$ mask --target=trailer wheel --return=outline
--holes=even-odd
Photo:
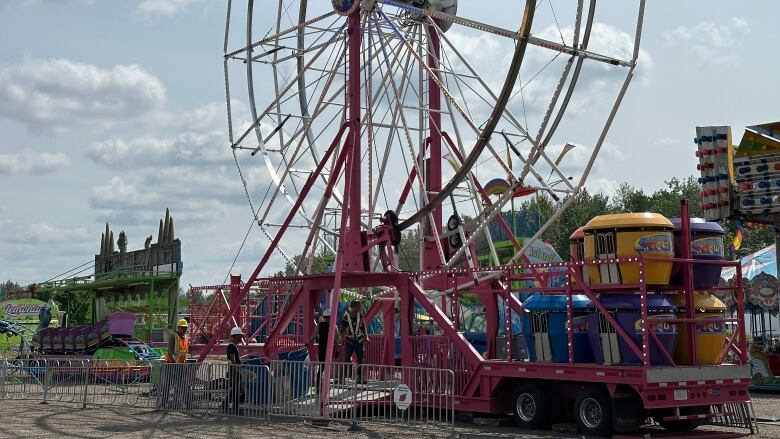
[[[607,436],[611,435],[613,428],[613,422],[612,401],[608,394],[602,388],[587,388],[578,395],[575,404],[575,418],[580,432],[587,435],[600,436]]]
[[[547,395],[540,386],[532,383],[520,385],[515,391],[513,397],[513,414],[515,422],[522,428],[535,429],[544,429],[549,427],[551,422],[550,417],[552,410],[550,400]]]

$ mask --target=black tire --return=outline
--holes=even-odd
[[[520,428],[533,429],[545,429],[550,427],[551,423],[551,415],[552,411],[551,402],[548,396],[544,391],[543,387],[533,383],[521,384],[514,392],[512,400],[512,408],[514,420]]]
[[[608,394],[603,388],[591,387],[583,390],[578,396],[574,405],[574,413],[579,432],[586,435],[595,436],[610,436],[613,431],[613,419],[612,400]]]

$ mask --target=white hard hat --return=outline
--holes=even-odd
[[[331,316],[331,312],[330,309],[325,309],[322,314],[322,315],[327,317]]]
[[[243,335],[243,332],[241,328],[239,327],[235,327],[231,329],[230,335],[232,336],[239,335]]]

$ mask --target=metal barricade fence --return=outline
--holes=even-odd
[[[14,360],[0,362],[0,398],[34,400],[49,403],[73,404],[80,407],[95,406],[127,406],[167,411],[178,411],[208,416],[223,415],[268,420],[272,416],[330,420],[348,422],[369,422],[448,426],[454,427],[454,372],[448,369],[310,362],[284,360],[261,364],[232,365],[216,363],[153,364],[117,361],[71,360]],[[325,368],[330,368],[327,395],[322,393]]]
[[[357,384],[355,366],[350,363],[330,363],[330,384],[327,394],[321,394],[322,384],[326,364],[317,362],[283,360],[285,361],[271,361],[269,366],[272,386],[269,414],[273,416],[350,421],[357,421]]]
[[[203,363],[161,364],[159,377],[155,383],[156,387],[154,408],[163,411],[179,411],[193,413],[207,414],[213,405],[209,364]]]
[[[152,407],[156,388],[152,381],[153,364],[109,360],[107,361],[93,361],[88,363],[85,373],[86,381],[84,387],[84,396],[83,405],[113,405],[143,407]]]
[[[5,362],[2,396],[7,399],[13,399],[44,400],[45,390],[45,383],[47,379],[47,364],[45,360],[10,360]]]
[[[364,384],[360,386],[356,403],[360,409],[360,420],[364,422],[376,422],[410,424],[436,424],[454,427],[455,415],[455,380],[454,371],[447,369],[440,369],[374,365],[364,365],[362,374]]]
[[[711,407],[711,413],[719,413],[719,415],[708,419],[704,422],[708,425],[713,425],[725,427],[731,427],[749,429],[751,434],[757,434],[759,429],[753,409],[752,400],[747,402],[727,403],[717,406]]]
[[[243,364],[239,365],[214,363],[209,365],[208,371],[209,377],[210,404],[208,413],[215,414],[244,417],[256,419],[269,419],[269,405],[271,398],[271,376],[269,366],[257,364]]]
[[[44,403],[54,402],[78,405],[83,407],[86,402],[88,394],[86,387],[88,383],[89,361],[85,360],[49,360],[46,364],[46,369],[44,385]]]
[[[39,400],[43,403],[53,402],[74,404],[83,407],[90,405],[126,405],[138,407],[152,407],[155,386],[151,383],[152,364],[144,363],[137,364],[125,361],[63,360],[5,360],[0,367],[0,398],[15,399]]]
[[[269,367],[265,365],[244,364],[240,365],[213,363],[194,363],[190,364],[162,364],[159,376],[155,381],[157,389],[154,408],[165,411],[179,411],[198,414],[211,415],[241,416],[256,419],[267,419],[269,411],[268,404],[270,400],[271,383]]]

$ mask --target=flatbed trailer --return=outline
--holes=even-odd
[[[738,262],[692,260],[687,219],[681,224],[689,251],[680,258],[663,259],[673,265],[672,272],[683,272],[680,285],[647,285],[647,267],[659,259],[646,256],[527,265],[508,265],[480,268],[450,268],[417,272],[342,272],[262,279],[252,283],[255,294],[288,297],[270,325],[264,343],[251,345],[262,356],[274,360],[282,353],[301,349],[316,330],[315,309],[327,292],[339,288],[363,292],[371,303],[364,317],[365,321],[397,322],[398,328],[386,323],[382,333],[369,335],[366,363],[421,368],[449,369],[453,372],[452,382],[443,390],[453,395],[457,411],[513,415],[519,426],[540,429],[560,420],[574,418],[583,433],[599,435],[635,430],[650,417],[671,430],[687,430],[713,419],[732,419],[735,426],[753,426],[748,413],[750,371],[744,319],[744,299]],[[614,329],[615,337],[635,355],[639,364],[574,363],[574,325],[568,324],[568,362],[531,361],[514,356],[511,338],[499,335],[513,333],[512,320],[526,313],[511,285],[530,280],[538,283],[528,288],[538,294],[566,296],[566,321],[574,321],[573,295],[587,295],[594,312]],[[696,325],[699,317],[693,306],[694,285],[693,264],[713,264],[738,267],[736,281],[732,285],[709,288],[735,295],[736,316],[707,319],[707,323],[734,324],[734,332],[727,336],[715,365],[699,364],[696,353]],[[484,306],[487,325],[486,352],[478,352],[462,333],[458,323],[460,297],[466,293],[478,297]],[[637,285],[591,285],[582,278],[583,268],[603,264],[635,264],[639,273]],[[635,330],[642,335],[637,343],[600,300],[613,293],[636,294],[639,307]],[[672,325],[688,335],[688,364],[677,364],[655,335],[656,325]],[[677,314],[651,317],[647,299],[655,294],[674,292],[683,296],[685,305]],[[432,318],[433,334],[414,334],[415,317],[419,306]],[[566,276],[566,282],[560,287],[547,287],[550,276]],[[665,365],[652,365],[651,346],[661,353]],[[197,347],[204,359],[214,345]],[[320,395],[328,395],[329,381],[324,378]],[[687,206],[683,205],[682,218],[687,218]],[[317,346],[308,348],[314,358]],[[238,290],[230,296],[241,297]]]

